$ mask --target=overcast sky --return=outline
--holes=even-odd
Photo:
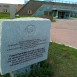
[[[18,4],[24,4],[24,1],[24,0],[0,0],[0,3],[5,3]],[[56,1],[66,1],[77,2],[77,0],[53,0]],[[29,1],[30,0],[26,0],[25,1]],[[44,0],[40,0],[42,1]],[[48,1],[49,0],[47,0],[47,1]]]
[[[24,0],[0,0],[0,3],[6,3],[17,4],[24,4]]]

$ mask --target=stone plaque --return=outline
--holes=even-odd
[[[26,18],[10,19],[0,20],[0,43],[1,41],[0,46],[0,71],[2,75],[16,70],[20,69],[24,67],[26,67],[33,64],[41,61],[47,59],[48,53],[48,49],[50,37],[50,33],[51,21],[48,19],[38,18],[34,18],[35,17],[31,18]]]

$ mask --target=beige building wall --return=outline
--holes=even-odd
[[[16,7],[15,8],[16,12],[17,12],[25,5],[23,4],[18,4],[14,6]]]
[[[10,4],[4,4],[0,3],[0,12],[9,13],[10,13]],[[15,10],[16,12],[20,10],[24,5],[25,4],[15,4]]]
[[[9,4],[0,4],[0,12],[9,12],[10,8],[9,10]]]

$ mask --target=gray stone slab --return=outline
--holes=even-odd
[[[15,18],[15,5],[14,4],[10,4],[10,18],[13,19]]]
[[[50,37],[50,33],[51,21],[48,19],[38,18],[34,18],[34,17],[32,18],[22,18],[12,19],[8,19],[0,20],[0,54],[1,52],[0,57],[0,71],[2,75],[16,70],[26,67],[33,64],[41,61],[47,59],[48,53],[48,49]]]

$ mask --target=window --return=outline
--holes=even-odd
[[[8,12],[7,9],[3,9],[3,12],[6,13]]]
[[[44,11],[44,15],[48,15],[48,11]]]
[[[52,16],[52,12],[50,11],[44,11],[44,15],[48,16]]]
[[[28,14],[32,15],[30,14],[32,14],[32,10],[28,10]]]
[[[3,7],[9,7],[9,5],[3,5]]]

